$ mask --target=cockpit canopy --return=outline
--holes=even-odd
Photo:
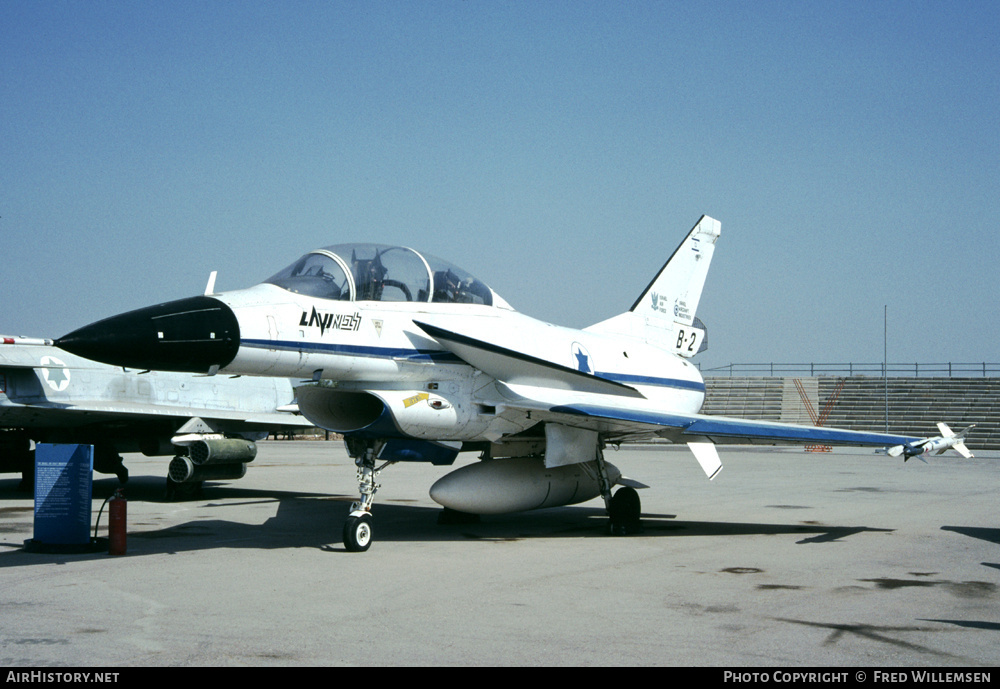
[[[484,283],[465,271],[436,257],[404,247],[373,244],[342,244],[330,246],[310,252],[266,281],[293,292],[319,298],[344,301],[433,302],[478,304],[492,306],[499,297]]]

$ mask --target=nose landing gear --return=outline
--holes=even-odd
[[[348,552],[366,552],[373,541],[372,515],[371,510],[375,495],[380,485],[375,481],[383,469],[394,462],[387,461],[377,468],[375,464],[376,458],[383,445],[381,441],[362,439],[344,439],[349,455],[354,458],[357,469],[357,477],[359,485],[360,499],[352,504],[350,513],[343,527],[343,543]]]

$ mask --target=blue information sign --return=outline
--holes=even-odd
[[[93,446],[89,445],[36,443],[35,484],[34,540],[38,544],[51,545],[89,545],[92,508],[92,486]]]

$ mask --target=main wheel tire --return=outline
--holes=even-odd
[[[610,530],[613,535],[625,535],[638,533],[641,529],[641,501],[637,492],[633,487],[626,486],[619,489],[611,498],[609,509],[611,525]]]
[[[360,516],[349,516],[344,526],[343,533],[343,542],[348,552],[364,552],[369,548],[373,539],[372,520],[370,515],[365,514]]]

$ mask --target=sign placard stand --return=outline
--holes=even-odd
[[[35,456],[34,538],[25,542],[25,550],[31,552],[58,553],[80,553],[99,552],[107,549],[107,539],[91,538],[93,445],[37,443]]]

